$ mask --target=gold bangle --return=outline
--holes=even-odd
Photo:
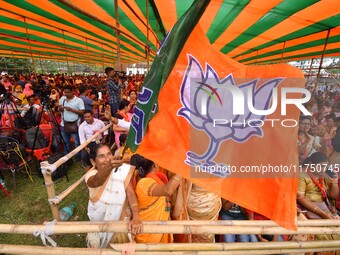
[[[136,203],[132,205],[130,205],[130,208],[132,208],[136,206],[138,206],[138,204]]]
[[[176,181],[180,182],[182,180],[174,176],[173,179]]]

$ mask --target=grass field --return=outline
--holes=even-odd
[[[34,175],[35,169],[33,169],[33,183],[24,172],[16,172],[15,176],[16,182],[16,192],[14,189],[14,184],[12,174],[10,170],[0,170],[4,176],[6,185],[8,190],[12,196],[9,200],[4,193],[0,188],[0,223],[5,224],[42,224],[47,221],[52,221],[52,215],[47,199],[47,195],[46,188],[43,183],[43,179]],[[74,201],[78,204],[70,221],[88,221],[87,213],[88,191],[84,181],[80,186],[71,193],[65,200],[61,202],[59,209],[69,204]],[[55,181],[55,190],[57,196],[59,194],[83,175],[84,171],[80,163],[74,163],[69,168],[68,172],[69,178],[69,183],[64,177]],[[0,244],[42,245],[40,238],[32,235],[6,234],[0,234]],[[86,234],[69,234],[67,235],[55,235],[51,236],[53,240],[57,242],[58,246],[65,247],[86,247],[85,242],[85,238]]]

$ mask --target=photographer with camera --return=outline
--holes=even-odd
[[[114,115],[117,111],[119,107],[120,101],[121,103],[121,98],[122,88],[120,84],[118,84],[118,75],[112,67],[106,67],[105,70],[105,72],[108,77],[106,84],[109,94],[109,104],[111,108],[111,114]]]
[[[31,96],[27,97],[28,105],[27,103],[24,107],[24,109],[21,113],[21,117],[23,117],[24,122],[27,127],[31,127],[36,126],[39,124],[40,106],[40,105],[35,103],[35,96],[33,93]]]

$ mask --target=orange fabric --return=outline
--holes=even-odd
[[[229,178],[193,178],[190,173],[190,168],[185,162],[189,150],[193,141],[199,141],[200,145],[195,147],[204,149],[208,147],[210,141],[208,135],[202,131],[195,131],[184,117],[178,116],[178,112],[182,107],[179,92],[188,63],[188,54],[194,56],[206,73],[207,63],[217,72],[220,79],[228,76],[231,72],[237,84],[257,78],[291,77],[281,82],[278,88],[278,92],[283,87],[304,87],[304,77],[301,71],[291,66],[282,64],[266,66],[245,66],[220,53],[212,47],[200,28],[196,26],[185,45],[177,60],[175,67],[170,74],[158,97],[158,112],[149,123],[147,132],[137,152],[147,158],[151,159],[157,164],[183,176],[187,179],[211,192],[215,193],[244,207],[262,214],[287,228],[296,229],[296,195],[298,180],[294,175],[289,178],[238,178],[237,180]],[[240,169],[241,166],[279,165],[289,166],[298,164],[298,155],[296,146],[297,136],[297,128],[283,128],[280,124],[272,128],[266,124],[263,128],[263,137],[252,137],[243,143],[237,143],[232,140],[228,140],[221,143],[220,150],[225,152],[217,155],[215,159],[228,163]],[[298,120],[299,114],[299,108],[289,105],[286,116],[281,116],[279,107],[275,112],[266,118],[270,119],[293,119]]]
[[[164,196],[152,196],[152,191],[157,184],[162,184],[163,182],[159,179],[157,175],[153,174],[139,180],[135,189],[138,200],[140,220],[170,220],[170,208],[167,207],[167,198]],[[136,238],[137,243],[167,243],[172,242],[172,235],[168,234],[138,234]]]
[[[159,13],[162,18],[162,22],[167,32],[168,32],[177,21],[178,18],[177,15],[176,1],[169,1],[159,0],[155,0],[155,2],[157,9]]]

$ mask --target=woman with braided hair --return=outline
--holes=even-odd
[[[135,190],[138,201],[140,220],[170,220],[170,203],[169,198],[178,187],[182,178],[181,176],[176,174],[168,181],[165,175],[157,171],[157,167],[154,162],[137,154],[134,154],[131,159],[131,164],[135,165],[138,173],[136,177],[136,185]],[[139,243],[169,243],[173,241],[172,234],[140,234],[136,236],[136,241]]]

